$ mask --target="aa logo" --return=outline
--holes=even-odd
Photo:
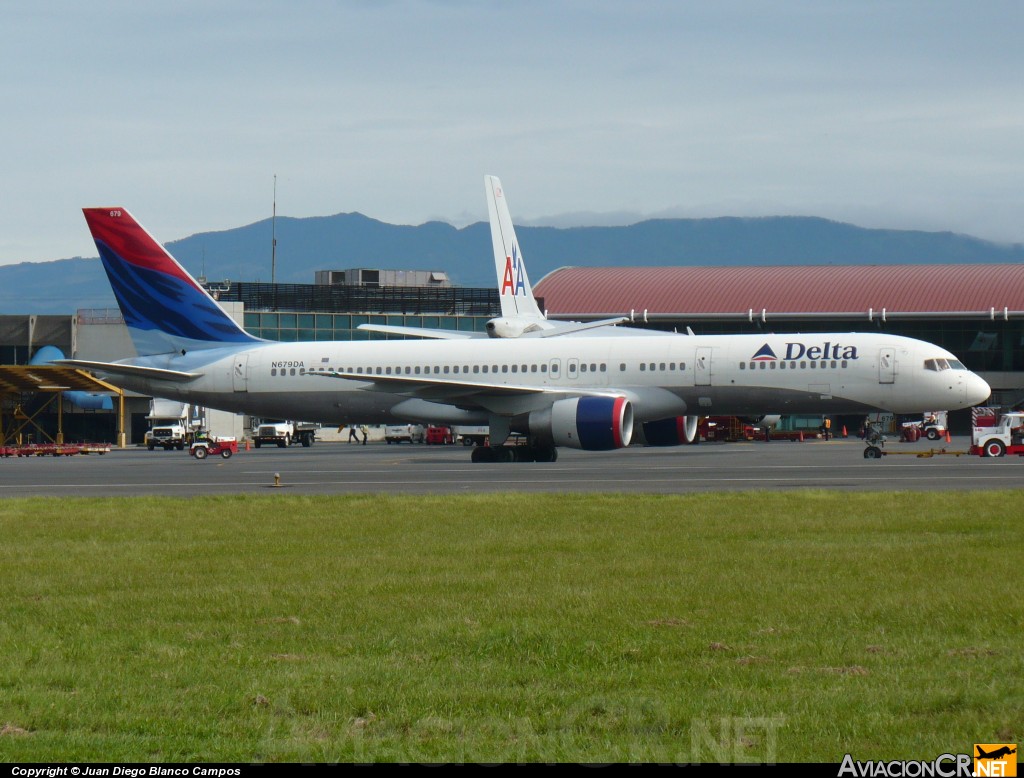
[[[1017,775],[1017,769],[1016,744],[975,744],[973,776],[993,776],[1008,777]]]

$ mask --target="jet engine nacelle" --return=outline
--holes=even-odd
[[[699,416],[692,415],[672,417],[642,424],[643,432],[648,445],[655,446],[672,446],[695,443],[699,442],[698,431]]]
[[[528,418],[529,433],[534,445],[545,446],[549,445],[587,450],[609,450],[628,446],[632,438],[633,422],[633,410],[628,400],[621,397],[581,397],[556,401],[549,409],[531,412]]]
[[[537,322],[520,319],[499,317],[489,320],[486,325],[486,330],[489,337],[494,338],[517,338],[527,333],[533,332],[542,329]]]

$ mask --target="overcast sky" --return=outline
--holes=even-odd
[[[576,223],[627,223],[647,216],[816,215],[866,226],[957,231],[1000,242],[1024,242],[1024,2],[946,0],[701,2],[625,0],[399,0],[92,2],[39,0],[3,5],[0,56],[0,264],[97,255],[79,209],[84,206],[124,205],[162,242],[269,218],[276,173],[278,215],[302,217],[357,211],[385,222],[413,224],[436,218],[460,225],[486,219],[483,174],[501,176],[517,224],[573,213]]]

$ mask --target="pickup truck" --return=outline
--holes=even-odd
[[[415,424],[408,424],[404,425],[390,425],[385,427],[385,439],[388,444],[405,442],[414,443],[423,443],[425,436],[424,429],[421,425]]]

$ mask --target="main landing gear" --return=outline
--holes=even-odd
[[[473,449],[471,457],[472,463],[527,462],[537,462],[552,463],[557,460],[557,449],[553,447],[531,446],[478,446]]]

